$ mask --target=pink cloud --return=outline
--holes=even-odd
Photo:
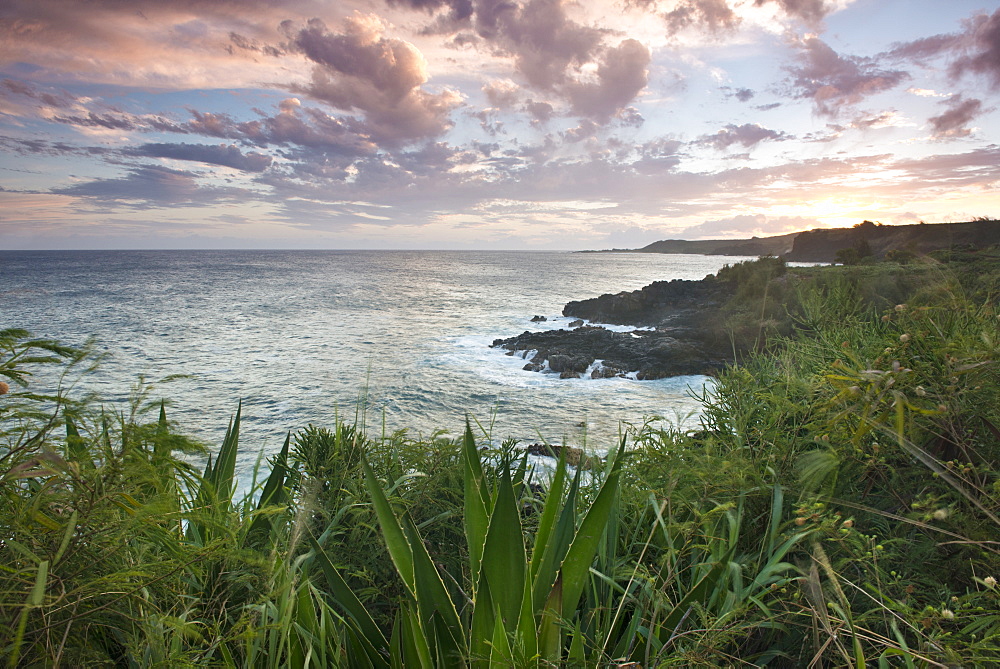
[[[788,68],[792,75],[792,85],[795,96],[813,100],[817,114],[835,117],[846,107],[859,103],[865,98],[891,89],[910,78],[906,71],[882,69],[875,59],[840,55],[818,37],[809,37],[801,42],[802,63]]]

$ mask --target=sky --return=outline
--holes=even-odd
[[[567,249],[636,248],[660,239],[748,238],[873,221],[890,224],[950,222],[1000,216],[1000,2],[978,0],[211,0],[4,0],[0,5],[0,249],[200,248]]]

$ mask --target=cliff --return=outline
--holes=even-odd
[[[789,261],[812,262],[835,262],[837,251],[849,248],[864,248],[877,258],[883,258],[891,251],[906,251],[916,255],[957,247],[980,249],[1000,244],[1000,220],[978,220],[973,222],[900,225],[881,225],[867,221],[851,228],[817,229],[777,236],[734,240],[660,240],[635,251],[650,253],[753,256],[781,256]]]
[[[937,250],[959,247],[978,249],[1000,244],[1000,221],[996,220],[946,224],[923,224],[884,226],[866,222],[852,228],[830,229],[816,229],[800,233],[795,238],[791,251],[784,256],[787,261],[820,262],[833,262],[838,250],[866,245],[874,257],[883,258],[891,251],[897,250],[908,251],[915,254],[924,254]]]
[[[664,240],[655,242],[647,246],[637,250],[638,252],[678,254],[727,255],[742,256],[783,255],[791,250],[794,239],[800,233],[792,233],[785,235],[770,237],[733,240]]]

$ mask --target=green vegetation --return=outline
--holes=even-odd
[[[136,386],[130,406],[113,410],[66,390],[32,395],[32,373],[58,368],[68,389],[93,360],[87,353],[9,329],[0,334],[0,565],[0,660],[11,666],[491,667],[496,666],[984,666],[1000,662],[1000,322],[997,301],[1000,266],[994,253],[948,251],[948,265],[922,258],[835,268],[788,268],[774,258],[728,268],[716,277],[740,287],[728,313],[735,337],[751,337],[756,349],[720,376],[705,396],[702,429],[689,433],[629,425],[601,463],[584,473],[561,462],[547,475],[533,474],[524,451],[511,442],[483,451],[472,428],[459,438],[368,434],[358,420],[299,430],[261,468],[252,492],[240,497],[233,483],[242,412],[238,408],[222,445],[206,463],[201,446],[183,437],[148,383]]]

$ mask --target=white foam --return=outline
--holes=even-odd
[[[592,379],[592,376],[595,371],[603,370],[603,359],[596,359],[585,371],[582,375],[583,378]]]
[[[651,331],[656,328],[650,327],[640,327],[624,325],[609,324],[589,321],[588,319],[583,319],[570,316],[549,316],[546,321],[536,322],[532,322],[529,318],[524,318],[522,322],[526,328],[532,331],[546,331],[562,329],[570,330],[578,328],[570,327],[569,324],[578,320],[583,321],[583,326],[592,326],[601,327],[610,331],[619,332],[630,332],[634,330],[642,330]]]

